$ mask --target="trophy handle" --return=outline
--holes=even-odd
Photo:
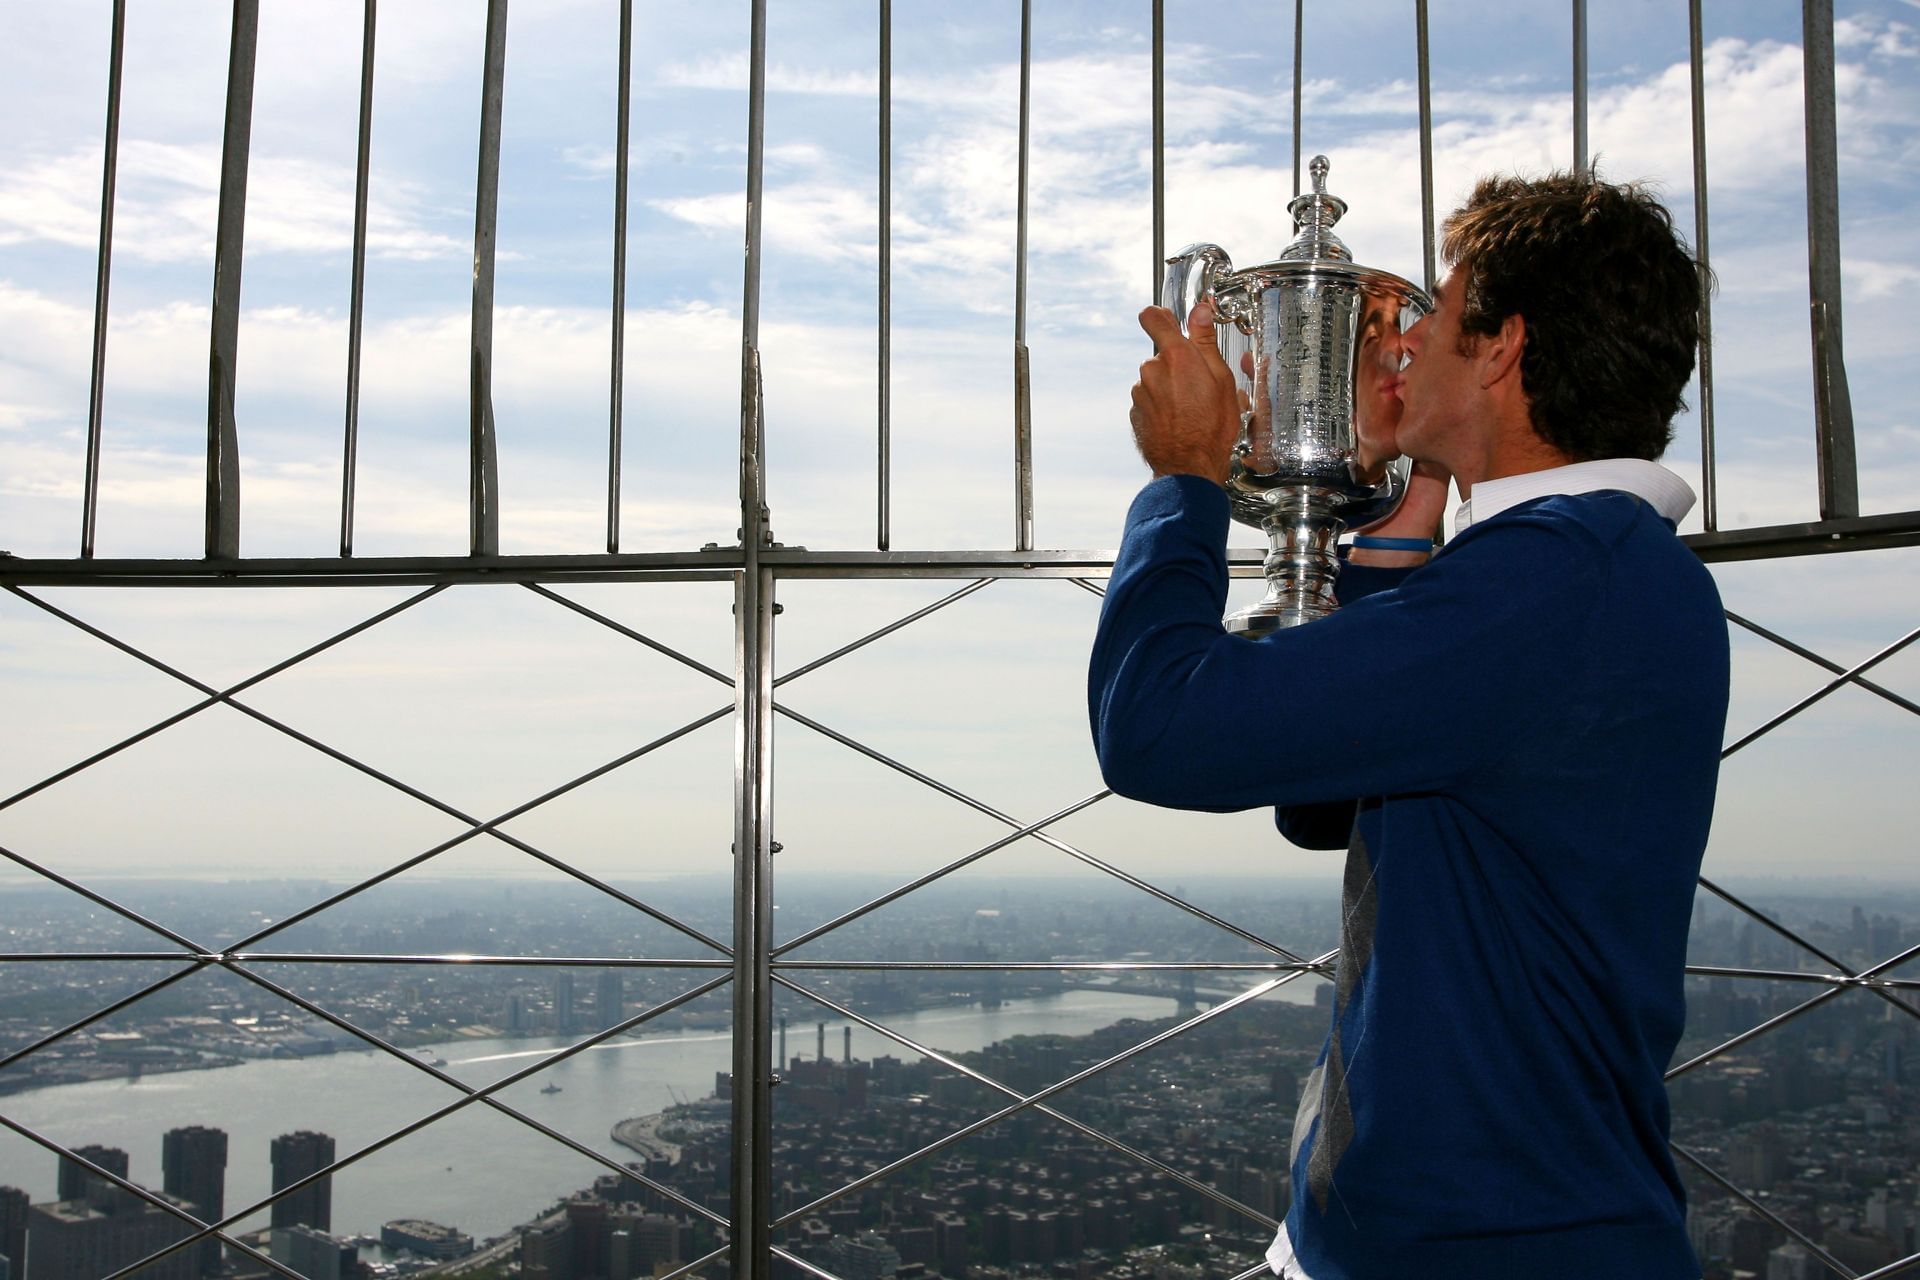
[[[1198,299],[1211,293],[1215,277],[1230,274],[1233,269],[1229,256],[1220,246],[1210,243],[1196,243],[1167,259],[1167,267],[1161,292],[1161,304],[1172,312],[1183,333],[1187,330],[1188,315]],[[1226,318],[1236,318],[1228,315],[1224,306],[1221,314]]]

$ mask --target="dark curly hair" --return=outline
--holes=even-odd
[[[1443,250],[1461,299],[1462,354],[1516,313],[1526,322],[1521,374],[1534,429],[1545,441],[1576,461],[1613,457],[1659,458],[1672,438],[1672,419],[1685,405],[1682,394],[1694,367],[1702,275],[1665,208],[1637,184],[1609,184],[1587,174],[1559,173],[1533,180],[1498,175],[1480,180],[1468,201],[1443,223]]]

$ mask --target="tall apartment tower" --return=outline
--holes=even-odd
[[[563,969],[555,976],[553,988],[553,1009],[554,1029],[557,1034],[567,1034],[574,1030],[575,1022],[575,986],[574,975],[568,970]]]
[[[162,1148],[163,1188],[167,1193],[190,1203],[196,1216],[206,1223],[216,1222],[224,1216],[224,1181],[228,1150],[228,1136],[223,1130],[202,1126],[190,1126],[171,1130],[164,1135]],[[221,1260],[221,1248],[218,1240],[206,1240],[195,1248],[201,1275],[217,1271]]]
[[[312,1131],[299,1131],[275,1138],[271,1143],[272,1187],[276,1195],[290,1185],[332,1163],[336,1157],[333,1137]],[[296,1192],[275,1201],[271,1209],[271,1227],[309,1226],[320,1232],[329,1232],[331,1217],[331,1180],[323,1178]]]
[[[0,1255],[8,1259],[11,1277],[15,1280],[21,1280],[25,1273],[25,1244],[30,1200],[26,1191],[10,1186],[0,1186]]]
[[[596,997],[596,1019],[602,1028],[616,1024],[622,1019],[625,1007],[624,976],[619,969],[607,969],[598,974]]]
[[[87,1200],[89,1186],[102,1181],[79,1164],[63,1157],[59,1162],[57,1182],[57,1201]],[[128,1176],[130,1158],[124,1150],[98,1145],[86,1145],[73,1148],[73,1153],[125,1180]]]

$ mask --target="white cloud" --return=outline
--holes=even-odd
[[[219,200],[220,152],[215,144],[182,145],[126,138],[118,153],[113,254],[152,261],[193,261],[211,258]],[[351,249],[355,176],[352,168],[299,157],[256,155],[250,160],[245,240],[248,251],[342,254]],[[0,245],[46,242],[92,251],[98,244],[102,150],[96,145],[49,158],[30,160],[0,177]],[[408,259],[456,256],[470,251],[470,241],[430,229],[421,217],[417,196],[406,183],[380,176],[369,197],[368,248],[372,255]]]

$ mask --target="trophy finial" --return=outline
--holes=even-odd
[[[1288,209],[1294,220],[1297,237],[1281,256],[1282,260],[1320,259],[1351,261],[1351,253],[1332,228],[1347,210],[1346,202],[1328,194],[1325,188],[1330,163],[1326,155],[1315,155],[1309,165],[1313,191],[1296,197],[1289,203]]]

